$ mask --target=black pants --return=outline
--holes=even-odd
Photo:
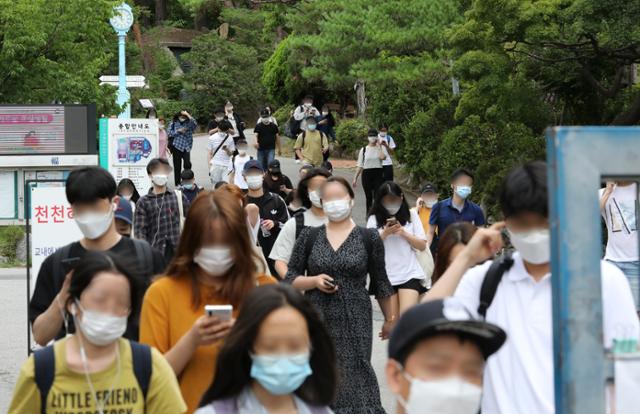
[[[171,146],[170,152],[171,151],[173,158],[174,177],[176,186],[180,185],[181,180],[182,164],[184,159],[184,169],[191,169],[192,165],[190,159],[190,151],[181,151]]]
[[[394,176],[393,165],[386,165],[384,166],[383,167],[383,179],[385,182],[388,181],[392,181],[394,180]]]
[[[383,168],[375,168],[373,169],[364,169],[362,173],[362,184],[366,199],[366,214],[368,214],[370,210],[374,200],[376,192],[384,182],[383,177]]]

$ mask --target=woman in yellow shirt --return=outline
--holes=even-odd
[[[143,413],[183,413],[187,408],[181,396],[175,376],[167,361],[154,349],[121,338],[127,326],[127,320],[139,305],[141,289],[137,281],[119,257],[110,253],[88,252],[77,265],[70,282],[68,299],[60,305],[71,314],[78,329],[76,333],[32,355],[22,367],[9,410],[10,414],[66,413],[71,414],[124,412]]]
[[[227,191],[203,192],[191,204],[175,257],[167,269],[167,275],[156,280],[148,289],[142,308],[140,338],[141,342],[154,346],[163,353],[179,379],[180,387],[190,414],[196,409],[203,394],[212,381],[217,357],[223,339],[228,333],[234,321],[205,315],[204,305],[232,305],[234,318],[244,298],[255,286],[277,282],[273,278],[256,272],[257,257],[251,243],[244,210],[240,207],[236,198]]]

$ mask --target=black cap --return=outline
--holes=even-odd
[[[427,183],[422,187],[421,194],[428,193],[437,193],[437,189],[435,185],[431,183]]]
[[[262,172],[264,172],[264,171],[261,164],[256,160],[250,160],[245,163],[243,170],[243,172],[247,172],[251,169],[256,169]]]
[[[305,118],[305,121],[309,122],[310,121],[314,121],[312,122],[316,123],[316,119],[315,116],[311,115]]]
[[[269,110],[267,109],[263,109],[260,113],[261,117],[266,118],[271,116],[269,115],[271,115]]]
[[[469,310],[456,297],[429,301],[413,307],[404,313],[393,330],[389,341],[388,350],[389,359],[401,360],[407,348],[419,340],[444,333],[462,333],[471,338],[480,349],[485,359],[500,349],[506,340],[506,333],[498,326],[474,318]]]
[[[281,171],[281,165],[279,160],[274,160],[269,163],[268,168],[271,173],[280,173]]]

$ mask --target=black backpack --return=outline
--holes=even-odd
[[[302,120],[297,120],[292,116],[291,116],[284,128],[284,135],[292,139],[297,137],[301,131],[301,128],[300,128]],[[301,105],[300,108],[302,107]]]
[[[302,231],[306,226],[304,224],[304,211],[296,212],[293,216],[295,220],[296,225],[295,236],[296,241]]]
[[[55,358],[54,345],[51,345],[39,350],[34,353],[34,379],[40,393],[41,405],[41,413],[46,414],[46,403],[49,392],[55,379]],[[142,392],[146,413],[146,398],[148,393],[152,372],[152,356],[150,347],[133,341],[129,341],[131,347],[133,371]]]
[[[480,301],[478,309],[478,313],[482,318],[486,320],[486,314],[495,296],[499,284],[504,273],[512,267],[514,261],[510,252],[505,252],[503,255],[493,261],[485,275],[481,286],[480,295]]]

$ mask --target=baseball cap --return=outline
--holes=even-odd
[[[422,187],[421,194],[428,193],[437,193],[437,189],[435,185],[431,183],[427,183]]]
[[[243,170],[243,172],[247,172],[251,169],[256,169],[262,172],[264,172],[264,171],[260,163],[256,160],[250,160],[245,163]]]
[[[121,197],[117,206],[114,216],[116,219],[120,219],[126,222],[132,226],[132,209],[130,201],[126,200],[125,198]]]
[[[273,173],[280,173],[281,171],[281,165],[279,160],[274,160],[270,162],[268,166],[269,171]]]
[[[393,330],[388,345],[388,357],[399,361],[406,349],[417,341],[443,333],[462,333],[469,337],[480,349],[486,359],[501,348],[506,340],[506,332],[496,325],[479,320],[473,317],[471,312],[457,298],[447,298],[425,302],[415,306],[404,313]]]
[[[264,117],[269,117],[271,115],[269,111],[270,110],[264,109],[260,112],[261,117],[266,118]]]

